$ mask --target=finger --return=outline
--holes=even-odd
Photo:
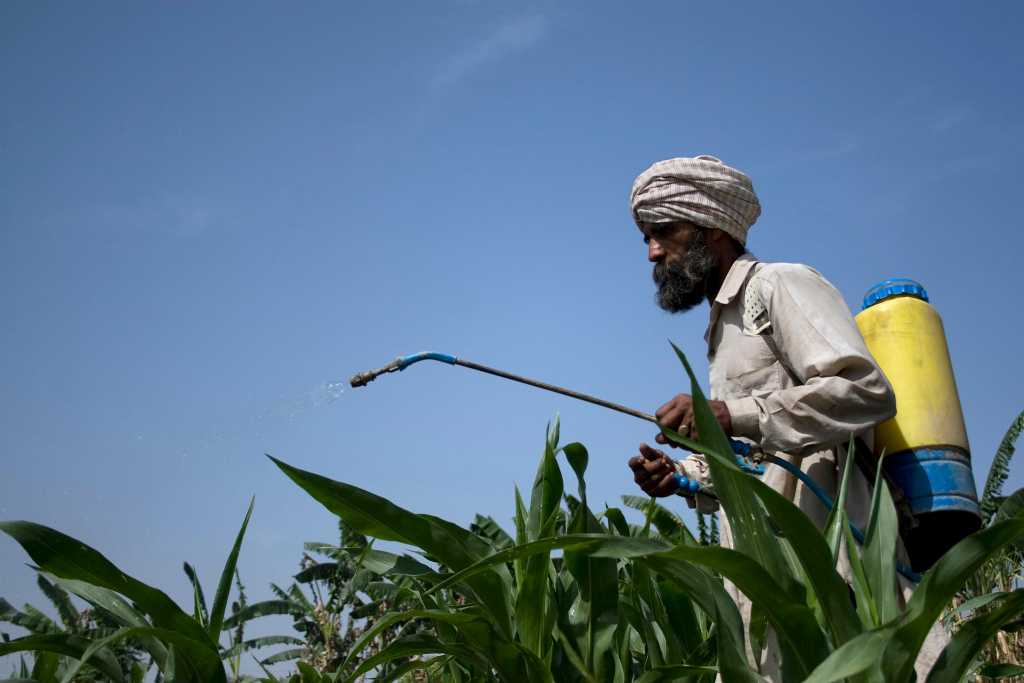
[[[680,448],[679,444],[676,443],[670,440],[663,434],[658,434],[655,438],[656,442],[660,444],[666,445],[672,448]]]
[[[631,458],[628,462],[628,466],[634,470],[641,469],[646,459],[643,455],[638,455]]]
[[[677,430],[687,412],[687,407],[677,405],[666,411],[664,415],[659,418],[658,423],[660,426],[667,427],[674,430]]]
[[[672,494],[678,489],[678,484],[675,479],[674,473],[671,473],[660,480],[655,487],[656,495],[665,496]]]
[[[643,463],[644,469],[651,475],[660,474],[669,469],[674,469],[674,464],[671,459],[663,455],[658,458],[652,460],[648,460]]]
[[[665,457],[665,453],[663,451],[651,447],[645,443],[641,443],[639,449],[642,456],[648,460],[654,460]]]

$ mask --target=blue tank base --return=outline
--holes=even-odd
[[[912,529],[904,531],[901,536],[909,556],[912,560],[911,565],[915,572],[922,573],[929,569],[960,540],[980,529],[982,519],[976,514],[967,510],[945,510],[915,515],[916,526]]]
[[[909,504],[916,524],[912,530],[903,529],[901,533],[915,572],[922,572],[928,569],[946,552],[962,539],[980,528],[981,518],[969,453],[960,448],[949,446],[924,447],[883,456],[883,466],[890,477],[902,490]]]

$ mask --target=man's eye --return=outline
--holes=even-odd
[[[646,236],[643,237],[643,242],[645,245],[650,243],[650,237]]]

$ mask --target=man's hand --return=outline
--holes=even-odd
[[[678,487],[674,476],[676,472],[675,463],[663,452],[643,443],[639,445],[640,454],[630,459],[628,463],[634,474],[634,479],[647,495],[658,497],[662,497],[674,494]]]
[[[686,437],[696,439],[700,437],[695,424],[692,397],[684,394],[679,394],[660,407],[655,414],[659,425],[673,430]],[[731,417],[725,403],[721,401],[710,400],[709,405],[713,414],[727,436],[732,436],[732,428]],[[666,444],[674,448],[678,445],[670,441],[660,432],[655,438],[659,444]]]

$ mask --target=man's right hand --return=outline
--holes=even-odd
[[[677,471],[673,460],[663,452],[649,446],[645,443],[641,443],[639,447],[639,454],[627,461],[634,474],[634,479],[644,492],[650,496],[661,497],[672,495],[677,491],[678,485],[674,475]]]

